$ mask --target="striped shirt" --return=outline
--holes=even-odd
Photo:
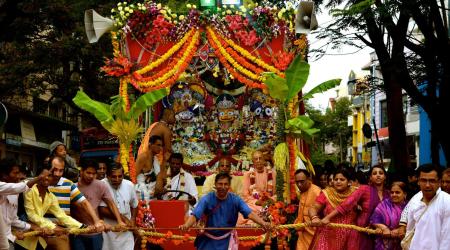
[[[59,205],[67,215],[70,215],[70,204],[75,202],[80,203],[86,199],[83,194],[79,191],[78,187],[71,181],[63,177],[62,176],[56,185],[57,186],[50,186],[48,189],[57,197]]]

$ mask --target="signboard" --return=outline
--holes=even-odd
[[[34,127],[31,121],[24,119],[21,118],[20,121],[21,128],[22,138],[27,139],[34,141],[36,141],[35,130],[34,132]]]

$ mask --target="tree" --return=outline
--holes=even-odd
[[[84,10],[95,7],[101,13],[109,13],[112,6],[112,1],[98,1],[36,0],[18,0],[16,1],[1,1],[0,6],[0,22],[2,29],[0,36],[0,86],[1,90],[0,97],[14,96],[31,94],[38,95],[47,90],[51,91],[53,95],[69,103],[80,86],[88,93],[97,99],[106,100],[112,93],[116,93],[118,88],[117,80],[103,76],[99,70],[103,63],[104,57],[112,54],[111,43],[107,36],[98,43],[89,45],[85,35],[83,16]]]
[[[318,164],[329,158],[330,160],[330,156],[325,156],[325,145],[331,143],[338,146],[339,154],[338,161],[343,162],[346,157],[346,151],[349,141],[351,138],[352,132],[351,127],[347,125],[348,117],[351,113],[351,103],[349,99],[345,97],[337,99],[334,109],[327,108],[324,114],[310,105],[307,105],[307,112],[310,118],[314,121],[315,125],[320,131],[315,139],[316,149],[312,151],[315,152],[313,160],[314,163]],[[332,160],[336,163],[336,158]]]
[[[432,158],[434,163],[439,163],[438,145],[441,145],[447,160],[450,159],[450,131],[445,128],[445,111],[450,105],[449,91],[450,73],[450,45],[448,35],[448,26],[445,16],[444,1],[422,0],[395,0],[391,1],[371,0],[314,0],[318,4],[324,4],[324,7],[330,9],[335,18],[331,23],[319,32],[319,38],[331,40],[335,47],[343,45],[352,45],[359,48],[368,46],[374,49],[378,57],[383,78],[383,88],[387,96],[389,131],[391,147],[395,149],[392,156],[393,164],[405,172],[409,165],[409,155],[406,140],[405,122],[402,113],[402,89],[406,91],[412,101],[420,105],[431,119],[432,149]],[[415,65],[410,64],[411,57],[416,61]],[[424,72],[418,72],[420,68],[424,68]],[[416,30],[420,31],[421,39],[419,37]],[[420,74],[422,78],[413,78]],[[414,20],[414,26],[409,25]],[[426,91],[420,91],[421,86]],[[419,79],[424,79],[418,83]]]

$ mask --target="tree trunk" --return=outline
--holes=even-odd
[[[406,138],[406,132],[403,111],[403,103],[401,82],[401,78],[397,68],[397,60],[402,59],[398,55],[404,53],[404,45],[402,40],[393,40],[391,55],[384,41],[384,33],[382,27],[377,26],[373,13],[367,12],[364,16],[367,24],[368,32],[373,47],[378,57],[384,84],[383,84],[386,95],[389,136],[389,143],[392,150],[391,166],[394,166],[397,172],[406,177],[407,170],[410,166],[410,161]],[[402,34],[406,32],[405,27],[403,26]]]
[[[391,164],[398,172],[406,174],[406,170],[410,167],[410,159],[407,145],[405,123],[403,111],[403,98],[402,89],[394,74],[383,74],[386,91],[387,110],[389,135],[389,142],[392,154]],[[382,70],[386,72],[391,70]]]

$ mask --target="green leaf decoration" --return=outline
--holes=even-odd
[[[320,129],[315,128],[311,128],[309,129],[305,129],[304,132],[305,132],[310,136],[312,136],[317,133],[320,132]]]
[[[337,85],[338,87],[342,79],[331,79],[333,80],[329,80],[322,83],[312,89],[307,93],[303,95],[302,100],[306,100],[312,98],[314,94],[321,93],[322,93],[336,87]]]
[[[135,101],[131,107],[129,112],[128,113],[128,118],[131,119],[136,119],[149,107],[153,105],[160,100],[165,96],[168,94],[167,90],[164,88],[147,93],[141,96]]]
[[[314,126],[314,121],[307,116],[303,115],[301,115],[297,117],[289,120],[286,123],[286,129],[288,129],[292,131],[298,130],[302,130],[303,131],[312,128],[313,124]]]
[[[310,67],[308,63],[303,60],[301,55],[297,55],[294,59],[285,72],[286,78],[286,82],[288,86],[289,90],[288,95],[285,101],[288,102],[295,96],[299,93],[299,91],[303,88],[307,81],[309,74]]]
[[[289,91],[288,85],[286,83],[286,79],[283,78],[271,72],[265,72],[263,74],[265,78],[264,82],[268,87],[269,93],[271,97],[280,101],[281,102],[285,102],[286,100],[287,95]]]
[[[82,109],[87,111],[94,115],[96,119],[98,119],[105,128],[109,130],[109,129],[114,121],[114,118],[110,110],[110,105],[100,102],[94,100],[90,98],[87,94],[82,91],[78,91],[76,96],[73,98],[73,102],[79,107]]]

